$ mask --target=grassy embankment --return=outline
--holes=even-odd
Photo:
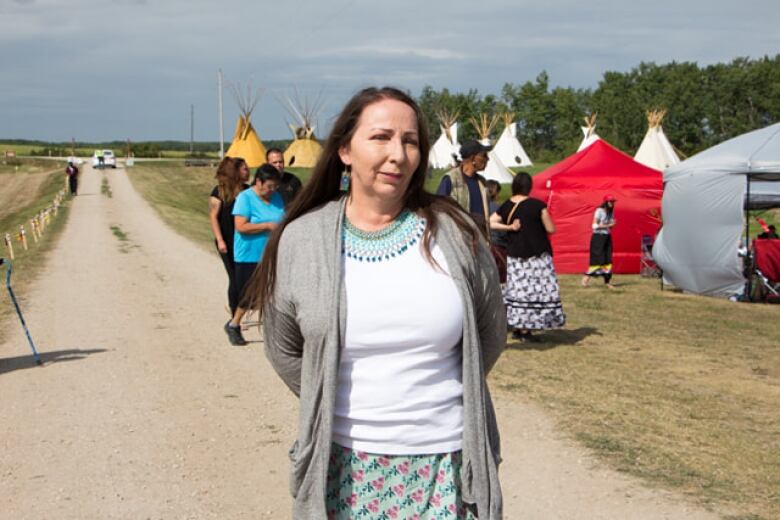
[[[565,329],[546,333],[544,342],[530,346],[511,344],[492,377],[494,386],[517,399],[539,402],[556,418],[561,428],[611,466],[644,479],[650,485],[681,491],[697,501],[717,507],[729,507],[742,519],[767,519],[780,517],[780,373],[780,307],[735,303],[659,290],[659,282],[632,276],[617,276],[618,291],[608,291],[595,284],[586,290],[578,286],[579,276],[561,276],[562,294],[568,323]],[[206,212],[206,198],[213,184],[213,170],[160,164],[143,164],[128,170],[133,183],[165,219],[181,233],[210,249],[212,243]],[[435,189],[442,172],[437,172],[428,184]],[[305,182],[309,172],[297,170]]]
[[[25,251],[21,243],[14,238],[13,244],[15,255],[13,263],[12,286],[23,309],[27,303],[25,299],[25,289],[43,267],[46,255],[56,243],[56,238],[64,227],[69,207],[67,199],[60,208],[57,217],[51,220],[39,243],[34,242],[29,221],[35,215],[50,204],[58,191],[64,187],[64,165],[58,162],[30,160],[20,160],[18,166],[0,163],[0,232],[4,238],[6,232],[13,235],[18,234],[20,225],[25,225],[29,250]],[[0,269],[2,285],[0,300],[0,343],[2,341],[8,328],[19,326],[9,297],[5,288],[6,266]],[[10,355],[25,355],[28,351],[25,347],[13,353],[4,353],[3,357]],[[0,256],[7,257],[8,253],[5,246],[4,241],[0,241]]]

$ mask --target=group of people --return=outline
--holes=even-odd
[[[532,333],[564,326],[566,317],[562,307],[559,285],[552,260],[552,249],[549,236],[555,232],[555,225],[545,203],[530,196],[533,185],[530,175],[519,171],[513,179],[511,197],[499,207],[496,200],[501,187],[496,181],[486,180],[478,173],[487,167],[491,147],[470,139],[460,147],[460,163],[443,176],[437,191],[439,195],[452,197],[464,211],[468,212],[478,227],[491,237],[491,245],[503,283],[508,325],[512,328],[512,338],[522,342],[536,342],[540,339]],[[586,287],[592,277],[603,277],[607,287],[612,288],[612,252],[611,229],[615,224],[614,214],[615,198],[608,194],[593,216],[589,267],[582,280],[582,285]]]
[[[285,211],[302,187],[300,180],[293,174],[284,170],[285,165],[282,151],[273,147],[266,152],[266,162],[258,167],[249,185],[250,171],[245,159],[238,157],[226,157],[220,162],[215,176],[217,183],[209,197],[209,211],[211,227],[216,246],[228,275],[228,299],[231,318],[224,326],[230,344],[236,346],[247,345],[241,330],[241,322],[248,308],[243,299],[246,287],[263,255],[269,237],[284,215]]]
[[[210,199],[212,230],[230,278],[231,320],[224,326],[232,343],[240,339],[240,320],[246,308],[258,309],[263,324],[265,353],[280,378],[299,399],[298,432],[289,453],[293,518],[449,518],[494,520],[502,518],[503,504],[498,472],[501,455],[496,416],[486,379],[506,345],[508,322],[518,339],[527,339],[537,330],[565,324],[548,236],[556,229],[544,203],[530,197],[531,176],[519,173],[512,184],[512,197],[502,205],[495,204],[497,186],[490,187],[478,173],[487,165],[489,148],[475,142],[463,143],[461,164],[444,176],[436,196],[424,190],[431,145],[421,109],[411,97],[397,88],[365,88],[352,97],[338,116],[308,183],[290,200],[284,197],[283,159],[277,166],[269,152],[268,163],[258,168],[252,186],[247,188],[248,171],[239,159],[224,159],[217,174],[218,184]],[[504,291],[489,240],[491,230],[503,237],[507,254],[507,282]]]

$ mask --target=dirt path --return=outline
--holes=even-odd
[[[85,166],[80,191],[59,244],[50,257],[45,271],[25,296],[26,318],[46,365],[33,367],[17,321],[7,323],[11,340],[0,346],[0,519],[79,519],[288,518],[290,503],[287,492],[287,454],[296,418],[296,402],[266,363],[256,329],[248,333],[249,347],[229,347],[221,327],[224,322],[225,276],[218,258],[196,247],[165,226],[132,187],[123,170],[100,172]],[[536,408],[499,395],[497,401],[504,442],[503,481],[508,519],[715,519],[715,515],[688,506],[665,493],[647,490],[623,476],[597,467],[583,451],[557,434],[551,422]],[[107,177],[113,197],[101,194],[101,177]]]

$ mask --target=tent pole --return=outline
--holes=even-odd
[[[747,184],[746,189],[745,212],[745,246],[748,253],[746,257],[748,264],[747,268],[744,271],[747,279],[746,282],[746,295],[747,301],[752,301],[751,291],[752,292],[752,275],[753,254],[750,248],[749,230],[750,222],[750,217],[749,213],[750,207],[750,175],[746,174],[746,181]]]

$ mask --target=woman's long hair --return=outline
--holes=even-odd
[[[430,243],[438,228],[437,213],[445,213],[461,229],[475,251],[479,240],[479,232],[458,205],[448,197],[440,197],[426,192],[424,188],[430,148],[430,142],[422,111],[414,100],[401,90],[391,87],[376,88],[372,87],[361,90],[352,97],[337,118],[309,181],[286,211],[285,218],[271,236],[266,246],[261,263],[247,288],[247,296],[252,302],[252,308],[259,308],[261,315],[266,304],[271,300],[275,286],[278,248],[279,240],[286,226],[301,216],[326,203],[340,198],[340,180],[345,167],[339,155],[339,150],[350,143],[363,111],[367,106],[385,99],[400,101],[413,109],[417,118],[418,142],[420,154],[420,162],[413,175],[404,198],[404,206],[425,218],[427,223],[422,240],[423,251],[431,262]]]
[[[240,166],[244,161],[240,158],[234,158],[225,156],[221,161],[216,171],[215,178],[217,180],[219,197],[223,202],[228,204],[234,200],[238,194],[243,188],[243,183],[240,177]]]
[[[614,202],[611,206],[609,201],[605,201],[599,206],[603,209],[604,209],[607,215],[607,220],[612,220],[614,211]]]

